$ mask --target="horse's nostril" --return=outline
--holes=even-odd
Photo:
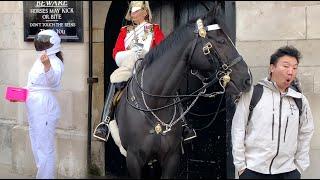
[[[249,78],[250,79],[246,79],[244,82],[244,83],[246,86],[250,86],[251,84],[251,79]]]

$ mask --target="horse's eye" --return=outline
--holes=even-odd
[[[224,44],[226,43],[225,39],[220,39],[219,38],[218,43],[223,44]]]

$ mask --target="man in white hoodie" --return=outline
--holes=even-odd
[[[278,49],[270,58],[270,76],[258,82],[263,88],[263,92],[260,100],[252,111],[251,118],[248,118],[249,112],[249,107],[253,92],[253,88],[248,92],[243,94],[240,98],[233,118],[231,134],[232,134],[232,148],[234,163],[240,179],[245,179],[249,178],[260,179],[269,178],[274,179],[297,179],[301,178],[301,172],[305,170],[310,165],[309,154],[310,143],[314,129],[313,119],[308,101],[305,96],[290,86],[296,77],[299,62],[301,55],[297,49],[291,46],[286,46]],[[299,109],[293,98],[298,98],[302,99],[302,111],[299,115]]]

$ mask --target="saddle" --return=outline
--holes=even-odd
[[[128,81],[122,81],[124,82],[116,83],[115,82],[116,93],[115,91],[114,97],[112,103],[113,106],[116,106],[119,102],[124,90],[128,83]]]
[[[119,90],[115,93],[112,104],[112,106],[116,107],[119,102],[124,90],[125,89],[121,89]]]

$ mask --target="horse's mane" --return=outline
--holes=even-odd
[[[150,50],[146,55],[143,62],[144,62],[145,65],[149,65],[150,64],[156,59],[160,57],[169,49],[175,48],[174,47],[174,45],[186,38],[186,34],[187,34],[189,30],[189,26],[191,25],[191,22],[187,22],[189,23],[182,25],[177,28],[172,32],[158,45]]]
[[[177,43],[184,39],[190,28],[194,28],[196,20],[200,18],[202,19],[206,19],[207,14],[201,16],[193,18],[190,20],[185,24],[183,24],[178,27],[172,32],[158,45],[150,50],[145,56],[142,64],[145,65],[149,65],[158,58],[162,56],[168,49],[172,49]],[[226,34],[229,34],[228,28],[224,22],[224,18],[222,16],[221,12],[218,12],[221,10],[219,6],[215,6],[214,11],[216,12],[214,16],[214,22],[210,23],[216,23],[220,25],[220,26]]]

